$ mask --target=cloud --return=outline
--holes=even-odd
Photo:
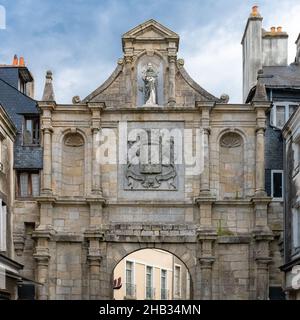
[[[118,58],[122,55],[121,46],[121,35],[133,27],[150,18],[156,19],[179,34],[181,38],[179,57],[185,58],[185,67],[193,78],[205,89],[218,96],[225,92],[229,94],[232,102],[241,102],[242,90],[242,49],[240,42],[249,13],[253,2],[236,0],[212,1],[203,1],[191,0],[184,2],[177,0],[160,0],[144,1],[132,0],[122,1],[90,0],[56,1],[17,0],[13,1],[2,1],[7,13],[7,27],[5,31],[0,30],[1,44],[0,63],[10,63],[14,54],[24,55],[30,69],[34,75],[36,84],[36,99],[41,98],[44,84],[44,77],[47,69],[53,70],[57,103],[70,103],[73,95],[80,95],[82,99],[98,87],[113,72]],[[272,25],[281,25],[290,34],[289,45],[289,58],[291,62],[295,52],[294,41],[299,31],[297,14],[300,10],[300,5],[297,0],[276,1],[265,0],[260,3],[260,10],[264,18],[263,24],[266,29]]]

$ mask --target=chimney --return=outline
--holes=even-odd
[[[262,46],[263,62],[263,66],[287,66],[288,60],[288,34],[282,30],[282,26],[276,27],[271,27],[270,31],[263,31],[262,38]]]
[[[13,66],[17,66],[18,64],[18,58],[16,54],[15,54],[13,58],[13,62],[12,63]]]
[[[295,43],[296,45],[296,55],[295,62],[296,64],[300,64],[300,32],[298,36],[298,37]]]
[[[19,60],[19,66],[20,66],[24,67],[25,65],[24,57],[20,57]]]
[[[255,86],[257,81],[257,74],[258,70],[262,69],[262,21],[263,19],[260,14],[258,10],[258,6],[253,6],[245,28],[245,29],[241,43],[243,47],[243,100],[246,101],[248,95],[251,88]]]

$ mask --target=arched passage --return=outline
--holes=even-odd
[[[147,247],[143,248],[134,249],[120,259],[115,265],[112,272],[112,279],[114,286],[112,295],[114,299],[119,300],[127,299],[146,300],[187,300],[193,298],[193,278],[188,266],[183,260],[186,259],[190,264],[188,251],[183,254],[183,259],[176,255],[168,250],[156,247]]]

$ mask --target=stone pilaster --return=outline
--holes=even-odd
[[[87,260],[89,267],[89,299],[94,300],[103,299],[103,295],[101,283],[101,260],[102,262],[101,244],[104,240],[104,235],[101,231],[93,230],[87,230],[85,233],[85,237],[89,244],[88,251]]]
[[[173,106],[176,104],[175,86],[175,82],[176,64],[176,54],[174,54],[174,50],[170,49],[169,50],[169,57],[168,55],[169,61],[169,78],[168,80],[169,84],[168,105]]]
[[[52,112],[56,106],[55,102],[40,102],[39,105],[42,111],[41,122],[41,128],[43,135],[43,167],[41,193],[45,195],[51,195],[53,191],[52,188],[52,135],[53,131],[52,124]]]
[[[125,104],[129,106],[131,105],[133,94],[133,87],[132,82],[133,84],[132,75],[132,65],[133,59],[132,54],[131,52],[127,52],[124,57],[123,61],[124,67],[123,65],[124,70],[125,80],[125,93],[126,91],[125,98]]]
[[[102,198],[101,175],[100,159],[97,158],[97,151],[99,143],[98,135],[101,129],[101,110],[105,107],[103,103],[88,103],[88,107],[90,108],[92,115],[91,123],[92,137],[92,178],[91,176],[92,184],[92,195]]]
[[[256,300],[267,300],[269,297],[269,264],[271,263],[272,259],[270,256],[269,244],[274,238],[271,232],[262,232],[256,231],[254,232],[255,246],[255,251],[256,273],[255,277],[256,281]]]
[[[38,227],[34,232],[32,236],[36,241],[36,245],[35,252],[33,256],[36,261],[36,269],[37,273],[36,274],[37,280],[40,284],[37,289],[37,300],[49,300],[49,263],[50,259],[49,246],[49,242],[51,238],[53,231],[49,229],[50,230],[41,230],[40,231]]]
[[[198,258],[197,269],[197,273],[201,273],[197,277],[198,287],[200,284],[200,288],[197,288],[201,295],[196,299],[207,300],[212,300],[212,289],[213,285],[212,280],[213,265],[215,260],[214,253],[214,243],[217,238],[217,234],[212,230],[198,230],[198,239],[200,246],[200,255]]]

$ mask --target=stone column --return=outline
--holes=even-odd
[[[47,195],[51,195],[53,191],[52,188],[52,135],[53,131],[52,124],[52,112],[55,106],[55,102],[40,102],[39,105],[42,111],[41,122],[41,129],[43,133],[43,169],[42,180],[41,193]]]
[[[97,197],[101,197],[102,198],[101,175],[101,168],[100,163],[98,158],[97,160],[97,150],[99,142],[98,139],[98,135],[100,131],[100,128],[101,110],[105,107],[103,103],[88,103],[88,107],[90,108],[92,114],[91,119],[92,141],[92,175],[91,179],[92,183],[92,195]]]
[[[169,84],[169,92],[168,103],[170,106],[174,106],[176,103],[175,86],[175,82],[176,64],[176,55],[170,54],[169,57],[169,80],[168,78]]]
[[[214,243],[218,235],[213,231],[203,230],[198,230],[198,239],[200,246],[200,256],[198,259],[200,274],[201,274],[200,279],[200,300],[212,300],[212,287],[213,285],[212,280],[213,264],[215,260],[214,253]]]
[[[85,237],[89,243],[88,254],[87,259],[89,267],[89,299],[94,300],[103,299],[103,296],[101,286],[101,266],[102,256],[100,248],[100,242],[104,240],[104,234],[100,231],[93,230],[89,230],[85,232]]]
[[[49,241],[51,237],[51,232],[48,230],[35,230],[32,236],[36,241],[37,243],[35,252],[33,256],[36,261],[37,280],[41,285],[37,286],[37,300],[49,300],[49,262],[50,258],[49,247]]]
[[[263,127],[259,127],[256,131],[256,180],[255,178],[256,183],[255,194],[258,195],[265,195],[265,164],[264,160],[265,146],[265,133],[264,135],[265,130]]]
[[[42,193],[47,193],[51,194],[52,192],[52,133],[52,129],[48,128],[44,128],[43,131],[43,137],[44,141],[43,145],[44,149],[43,158],[43,182]]]

